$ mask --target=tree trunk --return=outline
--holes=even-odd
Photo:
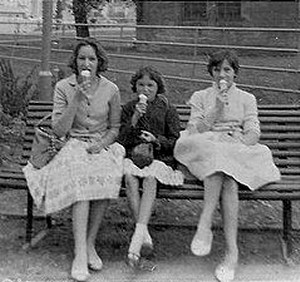
[[[73,0],[73,10],[75,22],[77,24],[87,24],[87,0]],[[76,26],[76,36],[85,38],[90,36],[88,26]]]
[[[136,7],[136,23],[138,24],[142,24],[144,23],[143,12],[143,2],[140,0],[136,0],[135,2],[134,0]]]

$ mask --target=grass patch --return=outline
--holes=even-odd
[[[211,80],[204,65],[197,65],[196,67],[190,64],[181,64],[161,62],[152,62],[145,59],[136,60],[136,59],[119,58],[111,57],[109,67],[113,69],[125,70],[134,72],[141,66],[148,64],[156,66],[164,75],[168,75],[184,77]],[[242,67],[236,83],[297,90],[300,90],[300,82],[298,78],[299,74],[284,72],[276,72],[246,69]],[[136,48],[136,46],[123,46],[119,50],[122,55],[129,54],[139,56],[157,57],[167,59],[179,59],[186,60],[207,61],[207,53],[200,53],[195,57],[191,54],[186,54],[183,47],[171,50],[147,48]],[[298,69],[296,55],[281,55],[277,53],[271,54],[267,55],[259,54],[246,55],[240,54],[240,65],[262,66],[292,69]],[[185,103],[195,90],[206,88],[209,84],[177,81],[171,79],[167,81],[169,90],[168,95],[171,102],[178,103]],[[268,104],[272,103],[285,104],[298,104],[300,100],[299,94],[280,92],[276,92],[268,90],[253,89],[249,91],[256,96],[259,104]],[[129,100],[132,96],[129,80],[131,75],[107,72],[106,76],[115,82],[120,88],[123,102]],[[12,56],[35,59],[40,58],[40,53],[36,50],[12,48],[0,45],[0,54],[8,56]],[[51,61],[57,62],[59,66],[66,75],[71,71],[66,67],[70,55],[57,49],[51,53]],[[16,75],[27,75],[35,64],[38,68],[40,63],[36,63],[14,60],[11,63]],[[103,42],[103,44],[109,53],[118,53],[117,46]],[[59,42],[59,48],[66,49],[70,49],[73,41],[67,40]],[[56,67],[54,63],[51,67],[52,72]],[[38,47],[40,43],[33,44]]]

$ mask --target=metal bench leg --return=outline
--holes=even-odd
[[[52,220],[51,216],[46,216],[46,224],[47,228],[38,232],[33,238],[33,234],[33,207],[33,199],[31,196],[29,191],[28,190],[27,199],[28,197],[27,204],[27,217],[26,236],[26,243],[22,246],[23,250],[27,250],[31,247],[33,247],[41,240],[46,236],[49,230],[52,226]]]
[[[292,251],[292,242],[291,238],[292,226],[292,205],[290,200],[284,200],[282,201],[283,205],[283,254],[286,261],[288,261]]]
[[[52,228],[53,224],[52,225],[52,220],[51,216],[46,216],[46,221],[47,227],[48,229]]]
[[[33,200],[32,196],[31,196],[29,191],[27,191],[27,215],[26,232],[26,242],[29,243],[31,241],[32,237],[33,218]]]

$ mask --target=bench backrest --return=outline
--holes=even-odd
[[[261,125],[261,129],[262,133],[260,142],[267,145],[272,151],[275,163],[279,168],[282,174],[290,178],[299,178],[300,172],[300,105],[259,105],[259,118]],[[34,132],[34,125],[44,116],[52,111],[52,102],[46,101],[31,101],[28,108],[26,130],[24,139],[22,165],[27,162],[31,149]],[[190,112],[190,108],[185,105],[175,105],[179,114],[182,128],[184,129],[188,120]],[[48,126],[50,126],[51,121],[48,119]]]

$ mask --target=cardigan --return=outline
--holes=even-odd
[[[131,119],[135,111],[135,107],[139,100],[137,99],[132,100],[123,106],[121,117],[121,122],[120,133],[117,141],[125,147],[127,157],[130,157],[132,149],[139,144],[143,142],[139,137],[142,129],[150,132],[157,138],[157,142],[154,145],[154,158],[166,162],[170,165],[174,162],[173,155],[173,150],[176,141],[179,137],[181,128],[180,127],[180,122],[178,114],[175,107],[169,103],[166,97],[162,95],[157,95],[153,101],[148,103],[147,111],[138,121],[135,127],[131,125]]]
[[[78,84],[77,83],[75,73],[67,78],[59,81],[55,86],[54,95],[54,102],[52,118],[52,125],[55,131],[59,136],[63,136],[67,134],[74,137],[87,136],[91,137],[96,136],[101,137],[101,141],[105,147],[106,146],[112,143],[116,138],[118,134],[120,125],[120,118],[121,110],[119,89],[115,84],[101,75],[98,87],[92,96],[80,101],[75,101],[74,96],[76,93]]]
[[[244,135],[250,132],[255,132],[259,137],[260,133],[260,128],[258,116],[257,104],[256,99],[254,95],[240,89],[236,87],[235,82],[227,92],[228,96],[228,106],[226,106],[223,116],[220,123],[227,124],[234,124],[235,127],[240,127]],[[189,122],[190,125],[197,124],[197,121],[202,119],[206,117],[209,113],[215,106],[216,97],[219,92],[215,83],[214,82],[213,86],[206,89],[194,92],[188,103],[191,107],[191,112]]]

